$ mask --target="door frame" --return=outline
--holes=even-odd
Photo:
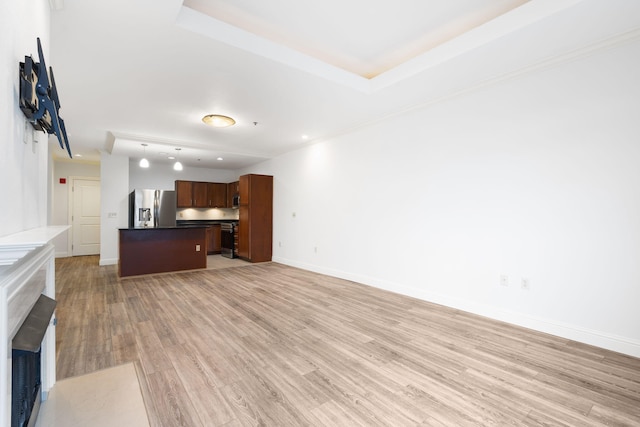
[[[68,204],[67,208],[68,212],[67,223],[70,226],[67,244],[67,250],[68,256],[72,257],[73,255],[72,247],[73,241],[73,233],[74,233],[72,220],[74,204],[73,203],[73,190],[75,186],[75,181],[78,180],[100,181],[102,179],[100,177],[92,176],[68,176],[69,183],[68,192]],[[102,224],[102,221],[99,222]]]

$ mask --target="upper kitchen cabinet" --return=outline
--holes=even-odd
[[[227,184],[221,183],[207,183],[208,201],[208,207],[217,208],[227,208]]]
[[[219,208],[226,208],[226,200],[227,184],[221,183],[198,182],[190,181],[181,181],[177,180],[175,183],[177,202],[177,208],[208,208],[212,207]]]
[[[238,238],[238,256],[251,262],[261,262],[270,261],[272,256],[272,221],[273,199],[273,176],[251,174],[241,176],[239,183],[240,204],[239,209]]]
[[[193,200],[192,207],[204,208],[209,207],[209,202],[208,183],[204,182],[193,182]]]
[[[193,206],[193,186],[191,181],[175,181],[175,186],[177,202],[177,208],[187,208]]]

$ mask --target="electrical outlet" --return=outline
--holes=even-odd
[[[510,286],[509,285],[509,280],[507,275],[501,275],[500,278],[500,285],[506,287]]]
[[[196,252],[199,252],[201,248],[201,245],[195,245],[195,248]]]
[[[521,289],[526,290],[530,290],[530,283],[528,279],[524,278],[522,278],[521,281]]]

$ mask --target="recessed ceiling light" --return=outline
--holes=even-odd
[[[76,154],[73,156],[78,157],[82,157],[82,154]]]
[[[217,159],[218,161],[222,161],[224,159],[222,157],[218,157]]]
[[[234,125],[236,123],[234,119],[228,116],[212,114],[213,115],[207,115],[202,118],[202,121],[206,124],[215,127],[226,127]]]
[[[304,140],[308,139],[308,135],[304,134],[301,136],[303,140]]]
[[[175,158],[175,156],[168,156],[167,158],[170,160],[174,160]]]

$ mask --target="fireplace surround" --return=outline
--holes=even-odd
[[[0,237],[0,353],[0,364],[0,426],[11,426],[11,394],[12,382],[13,340],[22,325],[41,295],[55,299],[55,269],[54,248],[50,241],[59,234],[67,230],[67,226],[36,228],[9,236]],[[55,383],[55,336],[54,319],[50,319],[40,350],[40,373],[41,391],[36,400],[45,399],[48,392]]]

